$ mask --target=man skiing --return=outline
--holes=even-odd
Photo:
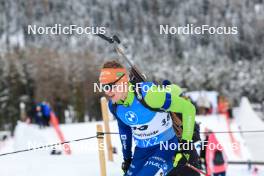
[[[176,85],[170,85],[165,88],[161,88],[153,83],[151,82],[143,82],[138,86],[133,85],[129,80],[127,71],[121,64],[115,61],[105,62],[101,71],[99,81],[103,85],[106,95],[110,98],[109,103],[109,108],[112,114],[117,118],[124,160],[122,164],[122,168],[126,176],[130,176],[159,175],[157,176],[167,175],[173,168],[177,171],[184,168],[190,157],[190,148],[194,129],[195,119],[195,107],[187,100],[179,96],[181,93],[181,89]],[[182,120],[183,128],[181,140],[177,138],[173,129],[173,123],[169,112],[176,112],[182,114]],[[131,151],[132,145],[132,135],[136,145],[133,156]],[[169,146],[182,146],[184,145],[188,147],[177,147],[179,150]],[[165,111],[155,111],[155,109],[162,109]],[[145,103],[141,103],[143,99]]]

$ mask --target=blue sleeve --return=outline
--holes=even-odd
[[[46,104],[42,104],[41,106],[42,112],[44,116],[50,116],[51,110],[50,106]]]
[[[131,151],[132,145],[132,134],[131,127],[127,125],[120,120],[115,113],[113,109],[115,108],[113,106],[110,100],[108,104],[108,105],[111,112],[117,120],[118,124],[120,138],[122,146],[122,150],[124,159],[130,159],[132,156],[132,149]]]

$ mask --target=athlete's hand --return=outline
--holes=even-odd
[[[122,166],[121,167],[124,173],[126,173],[128,170],[130,166],[132,159],[124,159],[123,163],[122,161]]]
[[[173,165],[176,169],[177,170],[181,170],[186,164],[189,160],[190,156],[191,145],[192,145],[191,143],[185,140],[183,140],[179,143],[180,149],[177,153],[175,157]]]

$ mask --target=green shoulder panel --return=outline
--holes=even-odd
[[[144,98],[146,103],[151,107],[154,108],[161,108],[163,105],[165,101],[166,96],[166,92],[172,93],[171,94],[171,105],[168,110],[170,112],[182,113],[182,118],[183,128],[182,139],[187,140],[191,140],[193,135],[195,120],[195,115],[196,111],[195,108],[191,102],[179,96],[182,92],[181,88],[178,86],[174,84],[171,85],[166,87],[167,88],[163,88],[160,86],[154,85],[150,88],[146,94],[145,98]]]

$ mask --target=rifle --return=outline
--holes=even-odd
[[[130,68],[130,73],[129,78],[130,76],[130,80],[132,83],[145,82],[147,80],[145,75],[142,74],[139,70],[128,58],[124,53],[124,52],[121,46],[121,42],[119,38],[115,35],[112,37],[108,37],[102,34],[98,34],[96,35],[103,39],[109,43],[114,45],[114,48],[115,50],[121,58],[123,58]]]

